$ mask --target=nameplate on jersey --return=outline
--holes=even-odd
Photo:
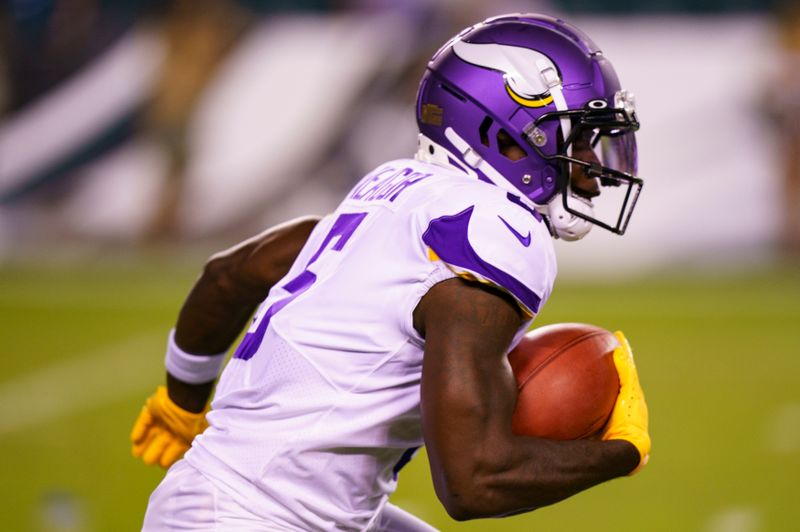
[[[376,202],[390,206],[410,187],[432,176],[434,174],[422,172],[407,166],[383,165],[364,177],[353,189],[346,198],[348,202],[353,201],[364,203],[372,203]]]

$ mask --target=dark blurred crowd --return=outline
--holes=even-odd
[[[168,0],[15,0],[2,11],[0,23],[3,56],[0,62],[0,129],[0,177],[0,208],[11,206],[10,225],[25,225],[31,218],[18,212],[39,206],[57,206],[88,165],[134,138],[145,138],[157,144],[167,163],[157,202],[142,233],[144,240],[172,239],[181,232],[175,215],[181,199],[185,173],[192,155],[187,140],[199,100],[217,74],[220,67],[252,29],[273,17],[291,14],[321,17],[342,14],[362,18],[367,25],[372,14],[392,9],[417,35],[402,41],[414,46],[398,47],[393,72],[378,72],[362,89],[366,98],[379,95],[369,93],[373,84],[380,85],[381,97],[399,97],[411,103],[415,87],[403,83],[408,70],[421,69],[422,54],[451,30],[469,22],[471,12],[482,16],[481,9],[469,9],[470,2],[463,2],[464,9],[449,11],[427,1],[384,2],[380,0]],[[66,153],[58,152],[58,134],[50,125],[38,125],[35,109],[55,99],[65,86],[78,85],[92,66],[102,62],[112,49],[135,32],[155,34],[163,52],[153,81],[132,99],[116,105],[125,106],[97,119],[105,123],[96,127]],[[37,146],[12,142],[33,128],[40,128],[41,134],[57,140]],[[27,164],[22,149],[47,162]],[[101,112],[86,104],[83,114]],[[58,104],[50,102],[51,114],[58,114]],[[60,128],[67,130],[75,124],[60,123]],[[264,124],[275,129],[281,124]]]
[[[0,13],[0,238],[40,227],[29,212],[51,213],[84,178],[85,168],[135,138],[157,145],[163,165],[157,193],[147,211],[147,221],[136,231],[135,240],[149,242],[186,236],[178,215],[185,191],[187,170],[192,160],[191,130],[200,99],[241,42],[266,20],[289,13],[315,17],[345,14],[368,26],[374,15],[391,12],[403,21],[396,36],[387,31],[392,57],[360,82],[345,111],[352,118],[329,132],[314,161],[302,160],[301,172],[325,176],[323,184],[338,194],[374,161],[363,153],[385,156],[367,140],[354,147],[353,136],[376,137],[354,131],[368,126],[367,111],[376,113],[374,103],[381,102],[382,129],[388,121],[397,120],[396,137],[409,139],[407,143],[385,138],[384,144],[413,150],[413,124],[392,117],[410,115],[417,81],[434,46],[459,28],[501,11],[585,12],[589,13],[648,12],[667,9],[695,12],[776,9],[782,51],[782,73],[771,98],[771,114],[778,127],[784,168],[780,243],[789,251],[800,254],[800,70],[800,9],[792,2],[766,2],[762,0],[690,0],[656,1],[612,0],[502,0],[488,5],[478,0],[166,0],[10,0]],[[102,61],[119,43],[136,31],[156,35],[162,52],[153,77],[140,92],[122,102],[79,140],[68,122],[54,126],[34,115],[44,100],[52,99],[70,83],[73,90],[89,67]],[[241,217],[219,227],[220,231],[241,225],[255,216],[252,210],[242,208]],[[304,131],[286,130],[290,142],[302,142]],[[21,131],[34,139],[23,146],[15,142]],[[63,238],[68,229],[48,226],[55,238]],[[219,176],[221,188],[235,176]],[[90,104],[80,112],[89,116],[95,111]],[[265,121],[264,128],[287,127]],[[281,200],[264,196],[263,205]],[[263,168],[264,179],[270,179],[270,169]],[[44,162],[28,161],[38,156]]]

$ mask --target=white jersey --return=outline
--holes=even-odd
[[[511,294],[531,320],[550,295],[557,268],[550,234],[538,214],[516,195],[450,169],[410,159],[388,162],[363,178],[334,212],[319,222],[286,277],[274,287],[256,314],[246,336],[221,376],[208,418],[210,426],[195,442],[185,458],[208,478],[278,530],[367,530],[395,487],[398,470],[423,443],[420,419],[420,384],[424,342],[412,325],[412,314],[419,301],[434,284],[459,275],[491,284]],[[515,344],[529,326],[529,321],[520,325]]]

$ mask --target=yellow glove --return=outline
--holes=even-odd
[[[648,431],[648,411],[643,392],[640,385],[638,375],[630,346],[627,340],[622,332],[618,331],[614,333],[621,345],[614,351],[614,360],[620,382],[620,391],[614,408],[602,436],[602,440],[625,440],[633,444],[640,453],[640,463],[629,475],[636,473],[647,464],[651,447],[651,440]]]
[[[200,413],[189,412],[176,405],[169,397],[165,386],[159,386],[155,393],[147,399],[146,403],[135,423],[130,436],[133,456],[142,459],[147,465],[157,464],[166,469],[183,456],[196,435],[204,431],[208,424],[205,419],[206,410]]]

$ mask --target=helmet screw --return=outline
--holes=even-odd
[[[547,137],[544,131],[536,127],[531,133],[530,138],[534,145],[538,147],[542,147],[547,144]]]
[[[532,179],[532,176],[529,174],[524,174],[522,178],[522,180],[523,184],[527,185],[531,183]]]

